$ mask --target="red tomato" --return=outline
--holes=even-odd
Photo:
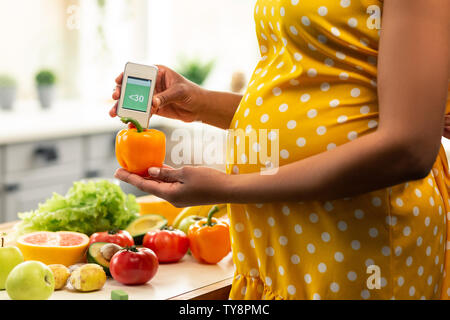
[[[137,248],[133,246],[122,250],[121,250],[114,254],[110,261],[110,273],[115,280],[126,285],[133,285],[144,284],[154,277],[158,269],[159,265],[156,254],[151,250],[147,248]]]
[[[134,246],[134,241],[132,237],[129,233],[128,231],[122,230],[110,230],[112,231],[99,232],[95,233],[90,236],[90,244],[97,242],[101,242],[114,243],[122,247],[130,246]]]
[[[144,237],[143,242],[143,246],[148,248],[154,251],[158,258],[159,262],[164,263],[169,263],[178,261],[185,255],[189,248],[189,240],[187,236],[183,231],[175,229],[164,229],[162,230],[153,230],[148,232]]]

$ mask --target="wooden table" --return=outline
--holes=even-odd
[[[216,265],[199,264],[191,255],[186,255],[180,262],[173,264],[161,264],[155,277],[148,284],[137,286],[126,286],[119,283],[110,277],[102,290],[86,293],[81,293],[68,288],[54,292],[50,299],[63,300],[99,300],[110,299],[111,291],[117,289],[121,289],[127,292],[130,300],[160,300],[164,299],[175,300],[193,300],[197,299],[212,300],[227,300],[230,289],[234,270],[231,253]],[[0,232],[7,232],[11,230],[15,222],[0,224]],[[0,292],[0,300],[9,299],[8,294],[4,290]]]

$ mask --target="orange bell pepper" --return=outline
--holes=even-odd
[[[121,118],[122,122],[127,123],[131,122],[136,128],[124,129],[119,132],[116,137],[115,149],[116,153],[116,157],[121,167],[130,172],[143,176],[148,176],[148,168],[153,167],[162,167],[165,157],[165,147],[166,141],[164,133],[158,130],[152,129],[143,129],[141,125],[135,120],[131,118]]]
[[[219,211],[218,207],[214,205],[208,213],[208,217],[196,222],[189,227],[188,233],[188,237],[190,241],[190,249],[193,256],[200,262],[211,264],[215,264],[222,260],[231,250],[230,236],[229,231],[229,225],[224,221],[212,217],[214,214]]]

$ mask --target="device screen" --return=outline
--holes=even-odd
[[[147,108],[150,91],[151,84],[151,80],[138,78],[134,77],[128,76],[126,84],[125,95],[123,101],[123,108],[132,110],[137,111],[146,112]]]

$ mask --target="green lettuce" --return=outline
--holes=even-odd
[[[95,232],[116,229],[123,229],[138,216],[139,208],[134,195],[124,193],[119,186],[112,182],[107,180],[100,180],[96,181],[78,181],[74,183],[65,196],[55,193],[51,198],[40,204],[37,210],[17,214],[21,220],[15,227],[16,231],[19,235],[35,231],[75,231],[90,235]]]

